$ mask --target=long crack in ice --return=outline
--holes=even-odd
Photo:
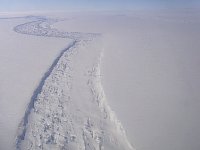
[[[134,150],[126,137],[125,132],[120,122],[117,120],[116,116],[107,103],[101,83],[100,69],[101,55],[101,51],[98,51],[99,48],[93,46],[93,51],[89,45],[94,45],[94,38],[97,42],[100,34],[72,32],[61,32],[56,29],[51,29],[51,25],[59,20],[55,19],[49,19],[42,17],[36,17],[37,20],[19,25],[14,28],[15,31],[19,33],[31,35],[74,39],[70,46],[62,51],[42,78],[40,83],[33,95],[24,117],[19,127],[19,131],[16,142],[16,149],[21,150],[47,150],[51,149],[56,150],[56,149],[65,150],[101,150],[105,149],[114,150]],[[85,67],[77,67],[75,59],[79,52],[85,51],[84,50],[91,53],[96,50],[97,59],[95,62],[83,60],[78,63],[85,63]],[[85,90],[85,95],[81,97],[81,93],[76,93],[80,90]],[[81,73],[77,75],[75,71],[78,68]]]

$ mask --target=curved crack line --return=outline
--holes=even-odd
[[[45,87],[45,82],[47,79],[52,73],[55,67],[56,67],[64,53],[72,48],[77,44],[82,41],[89,41],[100,34],[73,32],[61,32],[56,29],[52,29],[50,25],[58,21],[59,20],[52,19],[52,20],[40,17],[37,21],[33,21],[19,25],[14,28],[14,32],[15,31],[19,33],[38,36],[54,37],[61,38],[68,38],[73,39],[73,41],[67,48],[62,51],[61,51],[60,55],[56,58],[48,70],[43,76],[38,86],[33,93],[31,100],[28,106],[22,121],[21,122],[20,127],[21,129],[17,137],[16,144],[16,148],[20,150],[22,142],[25,140],[26,136],[26,132],[30,131],[29,130],[28,127],[29,119],[28,121],[30,114],[31,116],[31,110],[36,108],[37,104],[34,103],[37,102],[39,94],[42,92],[44,85]],[[98,104],[99,110],[100,108],[101,113],[104,113],[109,116],[103,119],[109,119],[106,121],[112,121],[115,125],[117,128],[122,134],[125,139],[127,145],[128,145],[128,149],[133,149],[126,138],[125,138],[125,134],[123,130],[123,128],[120,123],[116,122],[118,121],[115,116],[106,102],[105,102],[101,100],[105,98],[104,97],[103,89],[99,83],[99,76],[95,74],[93,79],[95,83],[92,83],[90,88],[94,91],[93,95]],[[98,133],[102,130],[97,129],[97,131],[96,131],[91,128],[91,131],[89,128],[88,132],[82,133],[82,136],[85,147],[84,150],[90,150],[99,149],[99,150],[103,149],[102,141],[103,139],[104,133]],[[109,135],[110,131],[108,131],[108,136],[107,134],[106,140],[111,140],[111,145],[112,144],[116,145],[115,140],[115,139],[116,138],[112,139],[112,135]],[[68,141],[69,139],[68,138],[73,141],[77,137],[72,135],[67,132],[67,137],[63,137]],[[99,67],[99,63],[97,66],[92,69],[93,73],[98,73],[100,68]],[[54,135],[51,135],[50,141],[48,142],[53,142],[54,140]],[[72,125],[74,124],[70,125],[69,129],[74,130]],[[34,147],[31,142],[30,148]],[[91,143],[89,143],[90,138],[91,139],[92,139]],[[42,145],[38,146],[43,149]],[[98,125],[94,128],[98,128],[99,126]],[[90,131],[93,134],[91,135],[90,136]],[[98,92],[100,92],[100,96],[99,94]],[[56,134],[56,131],[55,133],[52,134]],[[96,142],[96,144],[93,143]],[[42,24],[45,23],[47,24]]]

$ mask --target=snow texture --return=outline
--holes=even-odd
[[[107,103],[101,82],[101,75],[100,68],[102,52],[101,43],[101,38],[100,34],[72,32],[61,32],[56,29],[52,29],[50,25],[58,21],[57,19],[51,19],[43,17],[35,17],[36,21],[25,23],[17,26],[13,29],[19,33],[31,35],[74,39],[73,42],[64,50],[60,54],[55,60],[47,72],[46,72],[41,80],[39,85],[33,94],[30,102],[23,119],[19,127],[18,135],[16,141],[16,149],[21,150],[47,150],[51,149],[74,150],[101,150],[105,149],[114,150],[133,150],[133,148],[126,137],[125,131],[113,112]]]

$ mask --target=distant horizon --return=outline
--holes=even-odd
[[[39,15],[37,16],[48,14],[46,15],[53,14],[88,14],[117,14],[121,15],[138,12],[154,13],[165,12],[183,12],[187,13],[192,12],[199,12],[200,10],[200,8],[168,8],[152,9],[148,8],[144,9],[140,8],[142,9],[128,10],[39,10],[15,11],[0,11],[0,19],[3,19],[8,17],[6,16],[12,17],[16,17],[27,16],[31,15],[35,16]]]
[[[174,9],[183,8],[199,8],[200,4],[200,1],[196,0],[189,0],[191,1],[183,0],[171,0],[167,1],[163,0],[150,0],[152,1],[144,0],[100,0],[102,1],[94,0],[45,0],[41,1],[37,0],[19,0],[21,1],[15,0],[0,0],[0,12],[19,12],[40,11],[49,11],[47,12],[56,11],[72,12],[75,11],[75,12],[82,11],[119,11],[123,10],[127,11],[145,9],[167,9],[176,8]]]

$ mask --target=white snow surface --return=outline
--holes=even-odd
[[[200,62],[199,58],[200,54],[199,48],[200,46],[200,11],[197,9],[185,9],[173,10],[155,10],[150,11],[146,10],[129,12],[113,12],[78,14],[74,15],[71,19],[65,22],[59,22],[54,25],[56,28],[67,29],[73,31],[86,31],[103,33],[104,37],[104,55],[101,68],[102,76],[102,81],[106,96],[110,105],[119,118],[127,132],[130,141],[137,149],[144,150],[198,150],[200,146],[200,122],[199,118],[200,102],[200,95],[199,91],[200,87],[200,70],[199,66]]]
[[[200,10],[185,9],[185,10],[145,11],[121,12],[98,12],[76,13],[54,13],[43,14],[38,16],[48,16],[54,19],[47,23],[44,17],[39,21],[33,23],[34,32],[28,32],[30,25],[26,18],[16,18],[12,16],[12,20],[6,19],[0,19],[1,23],[1,37],[1,50],[0,69],[1,73],[0,96],[1,117],[0,121],[0,149],[10,150],[14,148],[14,137],[18,136],[16,148],[21,149],[93,149],[118,150],[131,149],[133,144],[139,150],[198,150],[200,137],[199,129],[200,123],[198,115],[200,109],[199,96],[200,82],[199,57],[200,37],[199,22]],[[19,33],[12,32],[14,27],[19,27]],[[35,21],[35,17],[29,15],[28,19]],[[22,119],[25,112],[29,115],[26,119]],[[25,28],[20,28],[23,23]]]
[[[61,32],[55,28],[51,28],[51,24],[58,21],[57,19],[52,19],[44,17],[39,17],[29,16],[25,18],[34,20],[16,26],[12,29],[18,33],[30,36],[37,36],[73,39],[68,47],[61,51],[58,57],[56,57],[52,64],[43,76],[38,86],[34,91],[27,108],[24,116],[19,126],[16,141],[16,148],[21,150],[30,149],[36,150],[43,149],[59,149],[82,150],[89,150],[118,149],[133,150],[133,148],[126,137],[125,131],[113,112],[107,103],[100,80],[100,68],[102,45],[99,41],[101,37],[100,34],[91,33],[69,32]],[[12,19],[22,19],[20,18],[9,18]]]

